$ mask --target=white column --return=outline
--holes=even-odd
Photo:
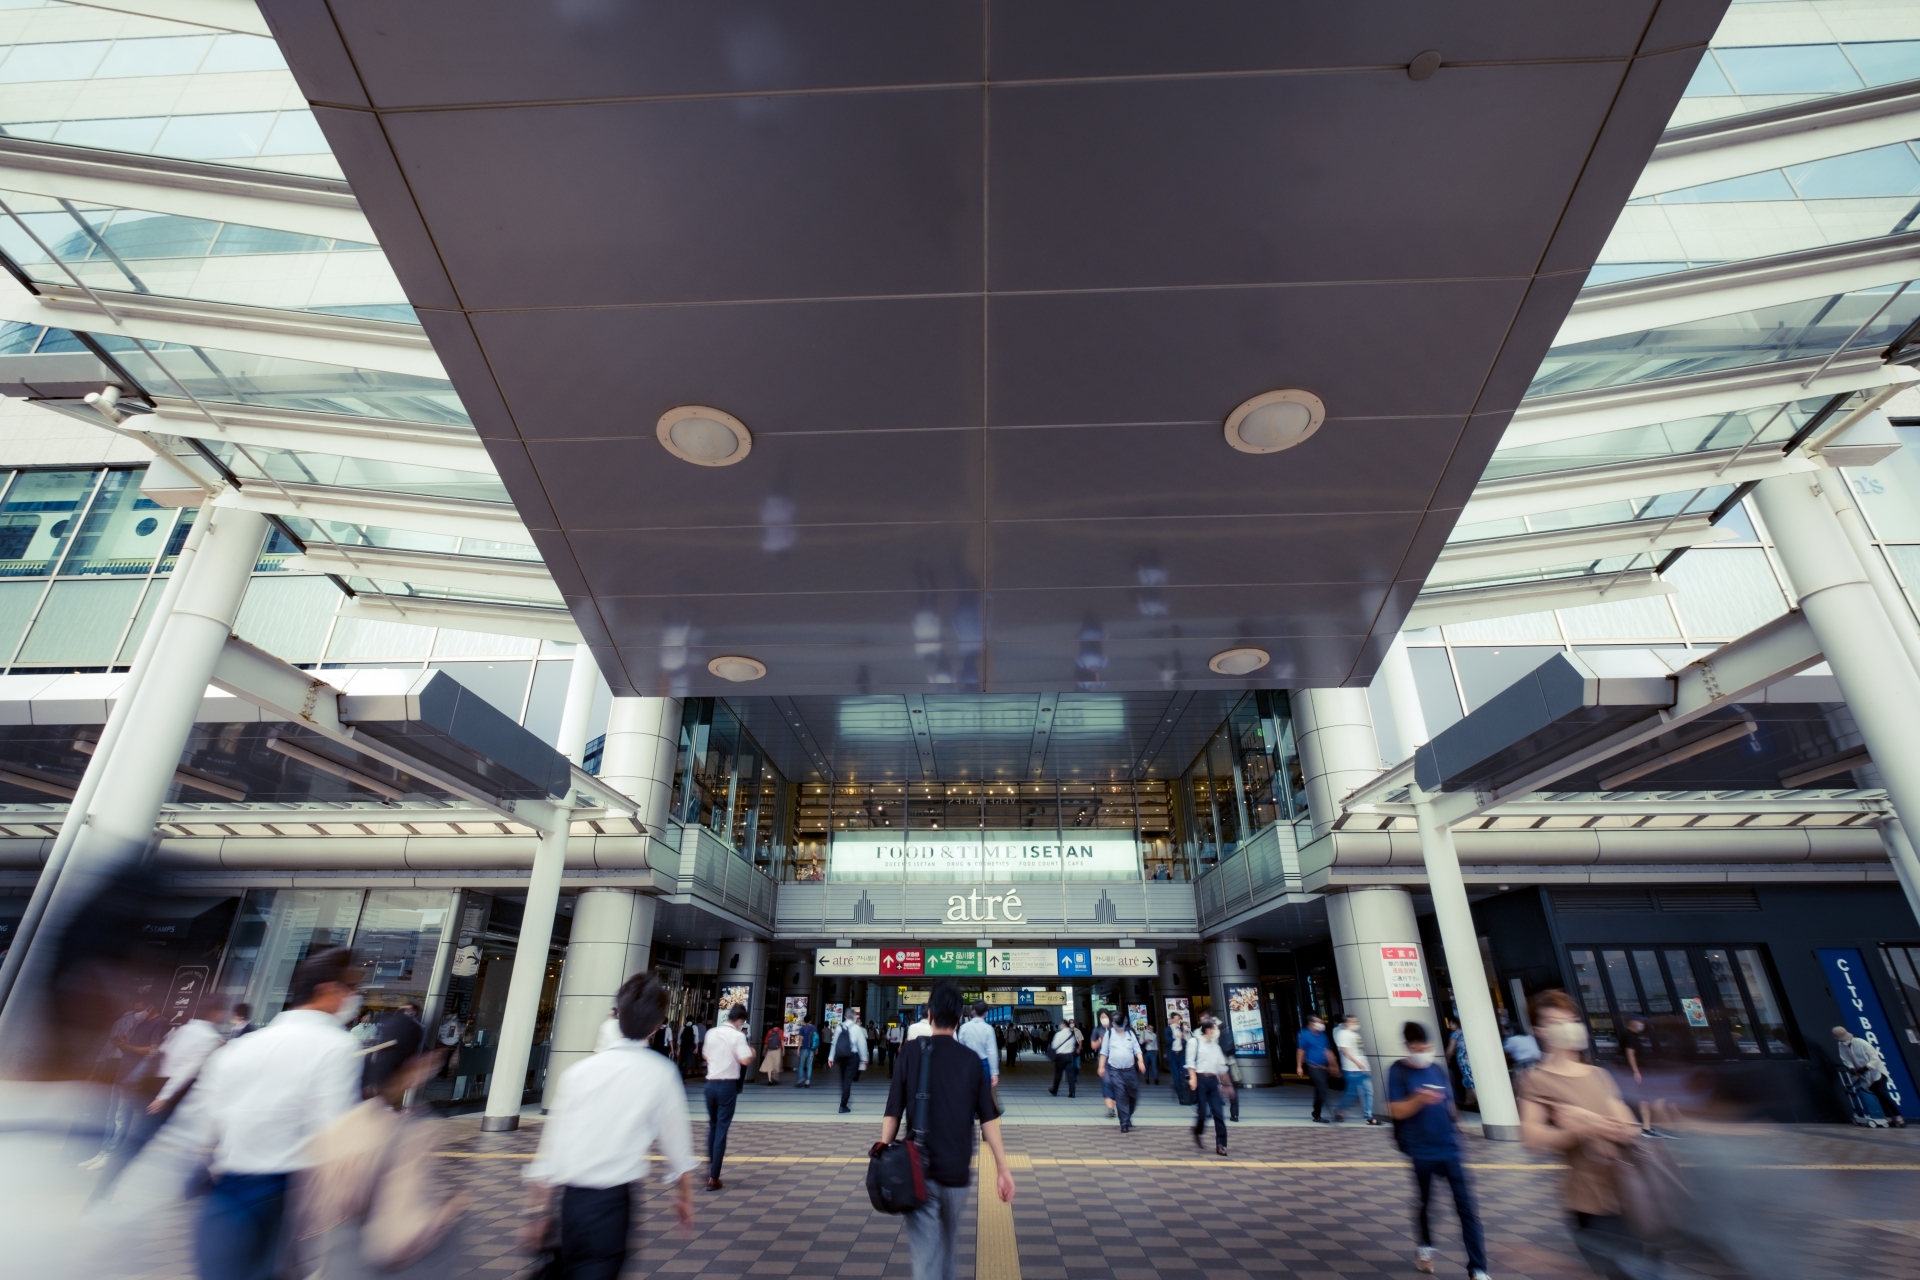
[[[573,1064],[590,1056],[599,1030],[621,985],[630,977],[650,968],[650,945],[656,909],[656,899],[627,888],[584,888],[576,899],[553,1024],[551,1046],[543,1106],[550,1106],[560,1077]]]
[[[1899,819],[1888,818],[1878,826],[1883,847],[1897,876],[1916,919],[1920,921],[1920,861]]]
[[[1366,689],[1313,689],[1296,692],[1290,700],[1315,839],[1327,834],[1340,814],[1340,803],[1346,795],[1382,772],[1381,752],[1374,730]]]
[[[654,899],[631,888],[611,887],[582,891],[577,904],[559,986],[544,1104],[550,1105],[560,1074],[590,1053],[600,1025],[622,981],[649,968],[651,936],[656,906]],[[679,699],[616,697],[612,702],[601,757],[600,780],[637,802],[636,820],[652,832],[664,831],[678,746],[681,704]],[[570,719],[578,696],[590,710],[593,683],[585,680],[587,693],[579,693],[582,647],[577,652],[575,679],[570,682],[560,744],[561,751],[568,751]],[[578,734],[584,747],[587,709],[579,713]]]
[[[1904,826],[1911,831],[1920,820],[1920,737],[1911,730],[1920,720],[1920,673],[1908,658],[1892,620],[1881,606],[1868,577],[1822,493],[1821,473],[1797,473],[1762,481],[1755,491],[1756,501],[1790,581]]]
[[[543,990],[570,834],[571,810],[563,806],[555,808],[550,830],[541,833],[537,845],[511,978],[485,1114],[482,1122],[483,1132],[517,1129],[541,994]],[[595,661],[586,645],[576,645],[556,748],[577,766],[583,756],[587,725],[598,677]],[[559,1012],[556,1008],[555,1035],[550,1036],[550,1057],[547,1078],[549,1092],[557,1074]],[[650,941],[652,911],[648,907],[647,936]],[[591,1049],[593,1032],[589,1030],[585,1048]]]
[[[1485,1136],[1493,1140],[1519,1140],[1519,1117],[1504,1057],[1502,1040],[1450,826],[1438,818],[1430,801],[1416,788],[1416,815],[1435,913],[1470,1063]]]
[[[207,530],[211,508],[203,506],[198,510],[144,633],[69,807],[23,916],[15,930],[6,959],[0,966],[0,1005],[4,1005],[77,835],[84,827],[107,762],[124,727],[135,693],[144,681],[158,643]]]
[[[1422,1022],[1440,1045],[1444,1043],[1431,999],[1432,987],[1410,892],[1397,886],[1372,886],[1331,894],[1325,899],[1344,1012],[1359,1017],[1365,1047],[1375,1081],[1376,1115],[1385,1114],[1385,1069],[1402,1055],[1401,1029],[1406,1021]],[[1411,948],[1419,957],[1425,1003],[1394,1003],[1388,984],[1381,947]]]
[[[1416,748],[1430,739],[1405,641],[1405,633],[1401,632],[1395,639],[1380,667],[1376,678],[1382,681],[1392,720],[1396,747],[1394,753],[1396,764],[1412,755]]]
[[[208,517],[199,553],[183,579],[171,611],[150,625],[161,629],[149,663],[156,675],[131,693],[122,731],[102,768],[92,808],[48,897],[42,936],[59,937],[65,919],[85,905],[113,874],[146,854],[157,820],[258,557],[267,527],[263,515],[230,508],[216,508]],[[16,983],[33,992],[44,988],[43,971],[52,960],[49,948],[29,948]],[[11,1017],[0,1023],[0,1040],[27,1049],[31,1035]],[[33,1000],[9,1001],[8,1013],[31,1020]]]
[[[1256,947],[1254,941],[1230,937],[1208,941],[1206,948],[1212,1014],[1226,1026],[1230,1026],[1231,1012],[1226,988],[1233,985],[1251,985],[1258,991],[1260,985]],[[1272,1030],[1265,1022],[1264,998],[1259,1007],[1263,1037],[1267,1052],[1256,1054],[1245,1054],[1241,1036],[1235,1035],[1236,1052],[1233,1060],[1242,1082],[1250,1087],[1274,1084],[1270,1055]]]
[[[1920,633],[1915,630],[1912,613],[1884,558],[1874,547],[1850,486],[1840,471],[1823,462],[1819,475],[1821,488],[1851,549],[1864,571],[1910,662],[1920,672]]]

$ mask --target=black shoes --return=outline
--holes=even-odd
[[[1057,1092],[1057,1088],[1049,1089],[1050,1096],[1058,1096]]]
[[[718,1177],[710,1177],[707,1181],[707,1186],[710,1191],[717,1191],[723,1189],[723,1183]]]
[[[846,1114],[851,1113],[851,1107],[843,1105],[838,1108],[839,1113]]]
[[[1202,1139],[1202,1131],[1197,1128],[1192,1131],[1192,1136],[1196,1149],[1204,1149]]]
[[[1228,1155],[1228,1148],[1224,1145],[1218,1145],[1216,1148],[1216,1154],[1219,1156],[1224,1157]]]

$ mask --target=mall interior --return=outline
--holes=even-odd
[[[594,1041],[624,978],[657,972],[676,1027],[746,1005],[752,1042],[859,1013],[879,1040],[952,976],[1007,1030],[1220,1016],[1247,1096],[1303,1102],[1296,1042],[1309,1017],[1356,1016],[1380,1088],[1409,1019],[1458,1033],[1479,1078],[1471,1134],[1510,1144],[1521,1122],[1498,1062],[1542,990],[1576,996],[1599,1064],[1620,1067],[1627,1021],[1766,1120],[1844,1130],[1857,1114],[1834,1061],[1836,1022],[1878,1046],[1900,1098],[1920,1065],[1920,297],[1920,0],[1302,5],[559,3],[469,15],[441,0],[3,0],[0,37],[0,1075],[46,1080],[77,1061],[54,1030],[76,933],[113,952],[176,1026],[214,997],[271,1021],[309,953],[351,946],[376,1012],[411,1001],[451,1055],[422,1097],[481,1141],[518,1141]]]

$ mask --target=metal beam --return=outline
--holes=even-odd
[[[1458,523],[1468,525],[1725,485],[1740,485],[1788,472],[1789,464],[1776,445],[1763,445],[1744,450],[1733,448],[1674,455],[1481,482],[1473,492]]]
[[[939,778],[939,774],[924,696],[916,694],[907,694],[904,698],[923,781],[934,781]]]
[[[419,626],[440,627],[497,635],[550,640],[577,645],[584,642],[576,623],[566,610],[504,604],[435,599],[430,597],[360,595],[340,603],[337,615]]]
[[[135,419],[133,424],[143,429],[206,441],[219,441],[496,475],[498,470],[473,428],[464,424],[431,424],[203,401],[205,411],[185,400],[156,396],[153,414]]]
[[[1037,779],[1041,774],[1050,741],[1058,695],[1054,693],[1042,693],[1039,697],[1027,768],[1024,776],[1030,780]]]
[[[0,190],[267,228],[323,237],[373,243],[377,239],[345,181],[69,146],[15,138],[0,138]]]
[[[1711,514],[1704,513],[1672,519],[1651,519],[1450,544],[1443,549],[1427,581],[1431,584],[1476,581],[1678,547],[1703,545],[1738,537],[1737,530],[1710,524]]]
[[[1825,356],[1528,400],[1516,412],[1499,446],[1507,449],[1555,443],[1638,427],[1775,406],[1784,401],[1821,399],[1857,389],[1911,383],[1920,375],[1909,369],[1884,363],[1879,349],[1850,352],[1828,363]]]
[[[1646,331],[1909,281],[1920,273],[1920,230],[1898,235],[1691,270],[1583,289],[1553,342],[1554,347]]]
[[[514,508],[508,504],[357,489],[242,478],[243,488],[227,488],[214,503],[280,516],[481,539],[529,545],[533,542]]]
[[[1677,588],[1650,569],[1618,574],[1584,575],[1541,582],[1523,582],[1497,586],[1422,593],[1401,626],[1405,630],[1524,615],[1549,610],[1674,594]]]
[[[1759,114],[1759,120],[1745,115],[1670,130],[1654,152],[1628,198],[1638,198],[1903,141],[1920,136],[1920,93],[1909,85],[1817,100]]]
[[[495,595],[513,595],[558,605],[564,597],[541,562],[402,550],[380,547],[331,545],[312,543],[303,555],[287,561],[288,571],[358,576]]]

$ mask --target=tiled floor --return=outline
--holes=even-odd
[[[1197,1152],[1170,1105],[1130,1136],[1087,1116],[1087,1092],[1061,1113],[1039,1085],[1009,1081],[1006,1135],[1019,1192],[1013,1210],[1019,1276],[1029,1280],[1243,1280],[1249,1276],[1331,1280],[1378,1275],[1412,1279],[1411,1178],[1386,1128],[1294,1126],[1284,1119],[1297,1100],[1256,1094],[1245,1110],[1268,1118],[1233,1127],[1230,1157]],[[872,1213],[864,1195],[865,1152],[879,1124],[878,1086],[859,1093],[854,1117],[835,1115],[836,1092],[771,1090],[742,1100],[721,1193],[699,1192],[697,1227],[681,1235],[661,1188],[646,1190],[627,1274],[695,1278],[908,1276],[911,1272],[900,1221]],[[1672,1147],[1702,1194],[1693,1217],[1755,1276],[1815,1280],[1920,1280],[1920,1143],[1907,1134],[1821,1129],[1735,1131],[1689,1137]],[[540,1129],[485,1136],[469,1118],[444,1122],[446,1174],[474,1198],[458,1238],[431,1262],[405,1275],[436,1280],[512,1280],[527,1266],[513,1239],[523,1219],[520,1174]],[[1568,1241],[1554,1166],[1508,1144],[1467,1141],[1497,1279],[1576,1280],[1589,1274]],[[191,1275],[189,1210],[175,1204],[144,1212],[106,1211],[82,1217],[61,1276],[81,1280],[184,1280]],[[1443,1195],[1435,1213],[1444,1277],[1465,1274],[1452,1205]],[[1740,1275],[1742,1270],[1691,1257],[1670,1272],[1677,1277]],[[960,1276],[972,1276],[975,1230],[972,1213],[962,1233]],[[1001,1280],[1012,1268],[983,1267],[980,1280]],[[704,1115],[696,1108],[695,1149],[704,1139]]]

